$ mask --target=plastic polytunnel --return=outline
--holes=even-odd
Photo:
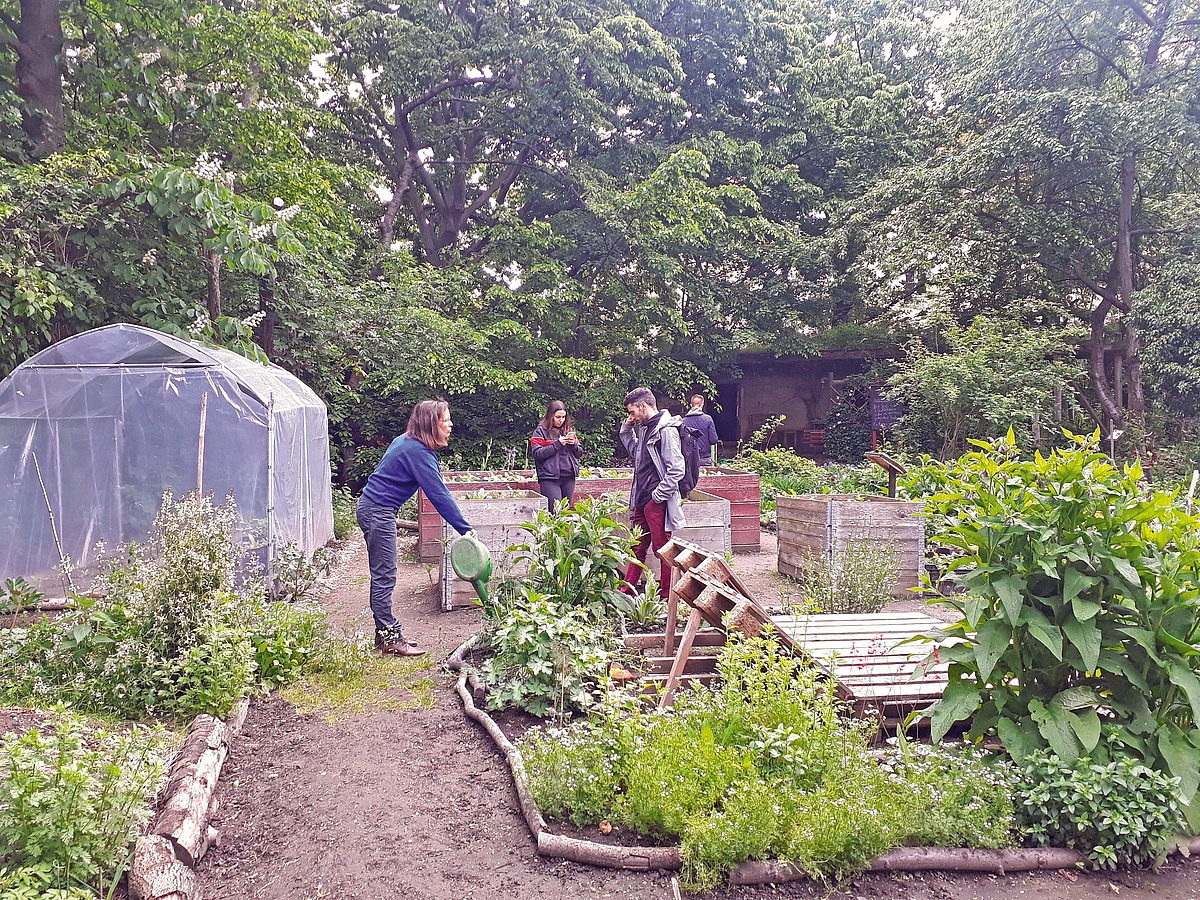
[[[111,325],[63,339],[20,365],[0,383],[0,579],[20,576],[46,592],[62,593],[59,571],[62,556],[85,568],[92,564],[97,541],[111,545],[146,539],[166,489],[180,496],[201,486],[218,503],[232,493],[240,515],[239,539],[266,564],[289,542],[310,553],[333,537],[327,410],[314,392],[282,367],[255,362],[222,348],[203,345],[134,325]]]

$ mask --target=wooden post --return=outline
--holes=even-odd
[[[208,392],[202,392],[198,445],[197,480],[197,498],[203,495],[203,489],[204,447],[205,443],[207,405]]]
[[[676,633],[676,624],[679,599],[678,593],[672,587],[668,595],[666,618],[664,629],[664,655],[669,656],[673,652]]]
[[[676,685],[685,668],[697,633],[701,625],[702,615],[699,609],[693,608],[684,632],[679,649],[664,687],[664,690],[659,702],[659,707],[664,709],[672,704]]]

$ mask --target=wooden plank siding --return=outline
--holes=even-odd
[[[781,496],[777,498],[778,570],[784,574],[797,578],[813,556],[843,553],[852,542],[869,541],[890,544],[894,551],[898,572],[892,591],[893,596],[907,596],[910,589],[918,585],[924,566],[924,522],[920,516],[921,504],[884,497],[865,497],[853,495],[809,495],[795,497]]]

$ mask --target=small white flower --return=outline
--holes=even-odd
[[[137,54],[140,64],[144,67],[148,66],[158,61],[162,55],[161,51],[157,50],[150,51],[142,52]]]
[[[284,209],[280,210],[278,213],[278,217],[285,222],[291,219],[300,212],[300,207],[297,205],[292,205]]]
[[[260,310],[248,316],[241,320],[242,325],[248,329],[252,330],[258,327],[266,316],[266,310]]]
[[[146,251],[142,258],[143,265],[150,266],[156,265],[156,260],[157,248],[151,248]]]
[[[249,235],[252,240],[258,241],[262,240],[271,234],[272,229],[269,224],[261,224],[250,228]]]

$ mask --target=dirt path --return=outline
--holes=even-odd
[[[302,716],[277,696],[254,701],[245,729],[221,775],[219,825],[222,841],[200,866],[200,889],[205,900],[380,900],[403,897],[436,900],[671,898],[670,874],[603,870],[539,858],[517,807],[507,768],[483,731],[464,717],[449,674],[438,673],[432,709],[376,713],[331,725],[314,716]],[[1114,877],[1085,874],[1072,881],[1054,872],[1030,877],[865,875],[827,896],[843,900],[1005,900],[1018,897],[1093,900],[1119,895],[1130,898],[1200,898],[1200,864],[1190,860],[1154,873],[1123,873]],[[415,539],[401,546],[409,561],[402,562],[395,606],[409,636],[434,649],[440,661],[476,629],[474,611],[441,612],[427,568],[415,561]],[[366,557],[360,543],[322,601],[334,623],[369,633]],[[739,574],[765,603],[774,606],[786,583],[774,573],[774,539],[766,534],[762,553],[735,557]],[[718,896],[750,900],[771,897],[824,897],[827,893],[806,883],[738,889]]]

